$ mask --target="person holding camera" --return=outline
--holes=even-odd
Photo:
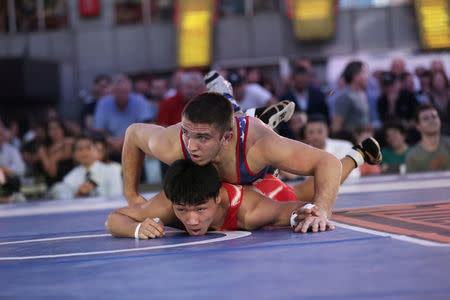
[[[100,161],[94,141],[91,137],[85,136],[76,137],[74,144],[74,159],[79,165],[73,169],[64,177],[62,182],[56,185],[52,190],[51,195],[53,198],[62,199],[86,197],[106,196],[120,196],[123,192],[123,185],[120,173],[117,169],[106,164]]]

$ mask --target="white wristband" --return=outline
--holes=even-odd
[[[290,226],[291,224],[292,229],[295,229],[299,223],[299,222],[294,219],[298,216],[296,212],[297,211],[293,211],[291,215],[290,222]]]
[[[364,158],[360,152],[354,149],[353,149],[347,153],[347,156],[351,157],[355,162],[357,165],[357,167],[361,166],[364,162]]]
[[[296,211],[293,211],[290,218],[290,224],[292,228],[293,229],[294,229],[298,226],[299,222],[295,220],[298,215]],[[316,205],[311,203],[307,203],[309,204],[306,204],[301,208],[306,209],[311,209],[315,207],[316,207]]]
[[[136,227],[134,234],[135,239],[139,239],[139,230],[142,224],[143,223],[138,223],[138,225]]]
[[[316,205],[311,203],[307,203],[309,204],[305,204],[302,208],[307,209],[311,209],[315,207],[316,207]]]

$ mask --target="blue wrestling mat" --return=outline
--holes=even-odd
[[[450,243],[446,242],[450,234],[450,213],[447,204],[450,200],[450,173],[442,173],[402,176],[387,176],[368,178],[346,183],[342,188],[336,204],[336,230],[320,233],[297,234],[286,228],[262,231],[211,232],[201,237],[191,237],[179,230],[169,230],[165,238],[153,240],[116,239],[105,232],[104,223],[110,211],[127,203],[121,198],[106,201],[102,199],[89,199],[0,206],[0,299],[125,299],[134,298],[159,299],[370,299],[450,299]]]

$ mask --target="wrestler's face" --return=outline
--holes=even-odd
[[[195,236],[202,235],[206,234],[215,217],[218,207],[219,198],[215,199],[211,197],[208,201],[203,204],[199,205],[191,206],[192,205],[173,204],[174,212],[178,219],[182,222],[185,227],[187,232],[191,235]]]
[[[222,133],[212,125],[208,124],[194,123],[183,116],[181,124],[183,141],[191,157],[192,161],[199,165],[204,165],[214,160],[219,153],[224,144],[227,142],[227,135]]]

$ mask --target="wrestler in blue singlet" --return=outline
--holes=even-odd
[[[237,166],[236,165],[238,181],[232,184],[236,184],[243,185],[247,184],[251,184],[257,180],[264,178],[269,168],[268,166],[256,173],[251,172],[248,167],[245,154],[245,150],[246,140],[248,128],[248,117],[241,117],[235,116],[235,119],[239,134],[239,141],[236,146],[237,148],[237,156],[236,160]],[[190,154],[187,150],[182,138],[182,131],[180,131],[180,136],[183,152],[185,159],[191,160]]]

